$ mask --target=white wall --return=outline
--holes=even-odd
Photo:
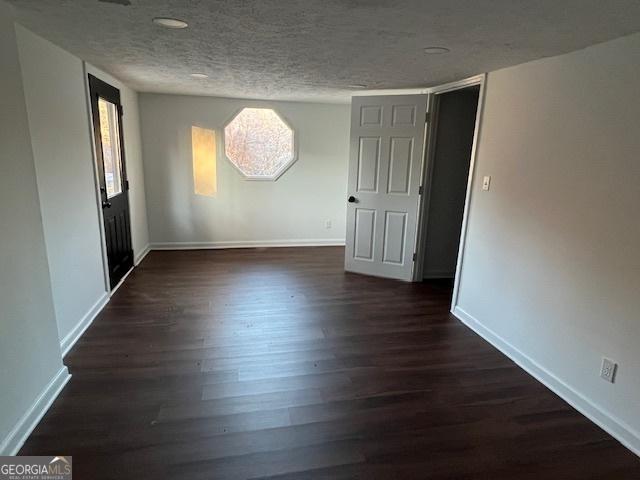
[[[217,246],[244,244],[315,243],[344,242],[346,214],[346,183],[349,142],[349,105],[248,101],[206,97],[141,94],[140,99],[150,235],[152,244],[164,246],[194,243]],[[274,108],[284,116],[297,131],[299,151],[297,162],[275,182],[246,181],[222,155],[220,130],[236,111],[245,106],[263,106]],[[215,198],[196,196],[193,189],[191,135],[191,125],[218,130],[218,192]],[[327,220],[331,221],[332,229],[324,228]]]
[[[541,60],[489,74],[470,211],[469,227],[461,277],[457,314],[516,359],[640,453],[640,222],[637,217],[640,195],[640,33],[563,56]],[[620,362],[615,385],[598,378],[603,355]],[[481,191],[482,175],[492,175],[491,191]]]
[[[96,196],[95,170],[89,113],[85,87],[86,82],[83,61],[22,27],[17,25],[17,35],[38,185],[59,337],[63,350],[70,348],[108,298],[102,250],[102,222]],[[137,94],[114,78],[89,65],[86,70],[120,89],[124,111],[125,154],[130,185],[131,226],[134,256],[139,257],[148,246],[148,237]]]
[[[99,217],[94,176],[94,164],[82,61],[22,27],[17,25],[17,35],[38,184],[45,237],[48,251],[53,296],[60,339],[64,348],[72,341],[84,317],[93,310],[95,304],[105,299],[106,292],[103,267]]]
[[[34,404],[42,394],[41,402],[47,402],[68,377],[61,360],[43,231],[32,151],[11,7],[0,1],[0,121],[0,402],[0,455],[14,454],[29,429],[25,426],[36,420]]]

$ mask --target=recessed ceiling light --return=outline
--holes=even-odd
[[[434,46],[430,46],[432,47],[427,47],[423,50],[425,54],[436,54],[434,55],[449,53],[451,50],[445,47]]]
[[[167,28],[176,29],[182,29],[187,27],[188,25],[186,22],[178,19],[165,17],[157,17],[152,19],[154,24]]]
[[[192,73],[189,75],[193,78],[202,79],[208,78],[208,75],[203,73]]]
[[[355,89],[363,89],[367,88],[367,85],[363,84],[352,84],[348,85],[348,88]]]

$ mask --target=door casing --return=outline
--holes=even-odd
[[[384,95],[396,94],[401,95],[429,94],[427,110],[429,115],[425,137],[425,150],[422,162],[421,184],[423,193],[428,190],[431,179],[431,168],[433,164],[434,146],[434,131],[436,123],[437,112],[434,112],[435,98],[438,94],[461,89],[478,84],[480,88],[471,156],[462,224],[456,267],[451,309],[456,305],[459,289],[461,268],[463,263],[469,216],[469,209],[472,193],[472,187],[475,176],[475,168],[477,153],[477,148],[481,127],[485,94],[486,74],[481,74],[476,76],[430,88],[395,90],[369,91],[354,95],[354,98],[361,95],[372,96],[377,94]],[[413,271],[412,281],[420,281],[422,277],[422,267],[424,255],[423,245],[426,233],[428,196],[423,194],[419,197],[417,231],[413,248],[416,255]]]
[[[87,71],[87,64],[83,61],[83,70],[85,81],[85,95],[87,99],[87,111],[90,134],[92,141],[94,176],[96,192],[96,199],[99,221],[99,228],[101,239],[102,255],[105,289],[111,296],[126,278],[133,268],[134,262],[133,258],[132,235],[130,216],[129,185],[127,174],[124,141],[124,127],[120,91],[116,88]],[[101,145],[99,145],[100,139],[97,133],[94,118],[94,101],[92,89],[95,85],[117,92],[119,135],[123,189],[122,194],[126,207],[128,216],[128,233],[131,261],[116,283],[112,282],[108,254],[104,210],[102,205],[106,194],[102,191],[103,179],[103,174],[101,165],[102,159]]]
[[[424,161],[422,185],[424,185],[424,191],[428,191],[431,183],[435,151],[435,130],[437,126],[437,95],[477,85],[480,87],[469,169],[464,208],[454,281],[451,310],[455,307],[457,301],[468,226],[469,208],[471,200],[473,183],[475,176],[475,167],[478,143],[481,127],[485,91],[486,73],[476,76],[428,89],[431,94],[429,100],[430,122],[429,122],[425,156]],[[424,256],[424,248],[428,219],[429,195],[422,195],[420,199],[418,229],[415,248],[416,254],[416,264],[414,270],[413,281],[421,281]]]

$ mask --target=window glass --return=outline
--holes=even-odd
[[[217,189],[216,146],[215,131],[195,126],[192,126],[192,156],[195,194],[206,196],[215,196]]]
[[[122,172],[120,150],[120,138],[119,125],[116,105],[99,97],[98,103],[100,126],[100,131],[106,190],[107,199],[122,193]]]
[[[227,157],[243,175],[249,178],[258,179],[276,179],[295,160],[294,149],[294,132],[274,110],[262,108],[245,108],[233,118],[225,128],[225,153]]]

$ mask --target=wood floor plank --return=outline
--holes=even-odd
[[[640,479],[640,460],[449,314],[452,282],[440,281],[411,284],[343,272],[344,248],[337,247],[151,252],[129,277],[65,359],[73,378],[22,448],[20,454],[73,454],[74,479],[268,478],[273,479],[629,479]]]

